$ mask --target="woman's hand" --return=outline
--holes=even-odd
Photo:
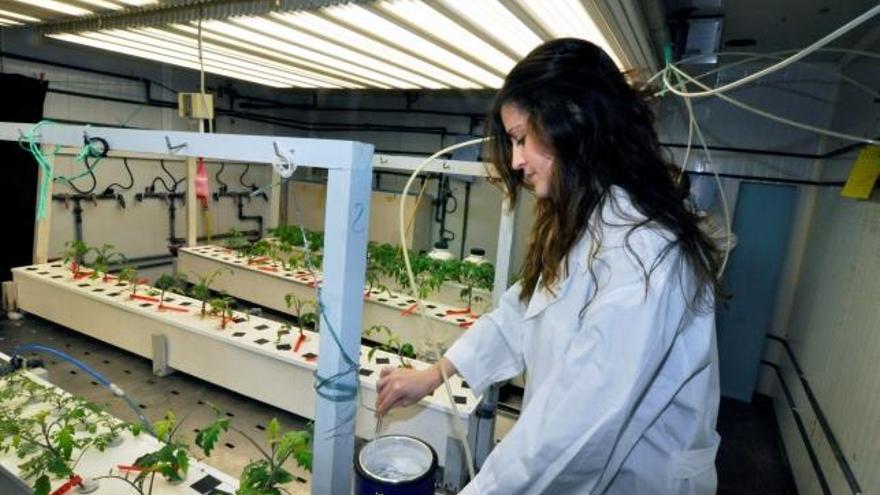
[[[382,416],[394,407],[401,407],[414,404],[437,388],[442,382],[442,376],[439,366],[444,366],[448,376],[455,374],[456,370],[449,361],[444,358],[429,368],[421,370],[388,367],[382,368],[377,387],[378,393],[376,403],[376,416]]]

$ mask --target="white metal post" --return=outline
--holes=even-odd
[[[269,200],[268,212],[265,224],[263,229],[270,229],[279,227],[281,219],[281,201],[282,189],[288,185],[282,182],[281,177],[274,168],[272,168],[270,178],[270,184],[272,185],[267,192]]]
[[[353,143],[350,170],[330,169],[328,177],[327,206],[325,217],[324,272],[321,294],[323,309],[318,363],[316,408],[314,437],[312,493],[323,495],[347,495],[351,493],[355,434],[356,395],[359,375],[345,356],[358,363],[361,337],[361,329],[372,174],[371,169],[372,145]],[[338,342],[331,334],[331,330],[338,338]],[[325,381],[335,376],[332,382]]]

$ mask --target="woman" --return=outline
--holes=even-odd
[[[497,96],[490,118],[494,164],[512,201],[523,186],[536,196],[535,217],[520,281],[504,294],[497,308],[480,319],[433,367],[422,371],[382,369],[377,402],[378,413],[416,402],[441,384],[440,365],[449,375],[460,374],[478,395],[491,384],[528,372],[521,417],[461,494],[706,494],[716,492],[714,460],[719,441],[715,428],[719,398],[718,367],[714,325],[714,302],[717,289],[718,252],[697,226],[697,218],[686,203],[687,189],[676,181],[678,170],[662,161],[650,111],[602,49],[580,39],[558,39],[539,46],[513,68]]]

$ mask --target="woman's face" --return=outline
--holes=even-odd
[[[531,189],[537,198],[547,198],[550,193],[554,158],[552,152],[535,133],[529,125],[529,114],[517,105],[511,104],[504,104],[501,109],[501,119],[511,144],[512,160],[511,167],[515,170],[522,170],[526,186]]]

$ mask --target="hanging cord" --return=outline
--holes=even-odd
[[[170,178],[173,184],[171,192],[175,192],[179,184],[185,180],[185,177],[178,180],[172,174],[167,168],[164,160],[160,160],[160,165],[162,169]]]
[[[166,192],[172,194],[176,192],[177,187],[184,179],[177,180],[170,172],[166,167],[164,159],[160,159],[160,166],[165,173],[170,177],[171,183],[170,187],[163,177],[157,176],[152,180],[151,187],[155,190],[156,182],[161,182],[162,185]]]
[[[85,171],[73,176],[69,177],[59,175],[53,178],[53,180],[65,182],[78,193],[84,195],[88,195],[93,193],[97,187],[97,179],[94,170],[104,157],[106,157],[109,151],[109,144],[105,139],[97,137],[90,137],[84,136],[84,145],[74,160],[78,162],[84,162]],[[76,186],[74,181],[87,175],[91,176],[92,180],[92,186],[87,190],[83,190]],[[94,158],[94,163],[89,160]]]
[[[247,163],[244,170],[240,176],[239,179],[240,184],[245,188],[250,190],[254,190],[256,188],[256,184],[252,183],[251,185],[247,185],[244,181],[244,177],[249,171],[251,164]]]
[[[48,120],[42,120],[31,128],[27,134],[22,134],[19,140],[19,146],[23,149],[31,153],[41,170],[42,176],[38,192],[38,202],[36,212],[36,219],[39,221],[46,218],[48,211],[46,206],[48,199],[51,181],[53,174],[53,165],[49,160],[42,152],[38,139],[38,131],[44,126],[54,124]],[[56,147],[52,154],[53,158],[59,147]]]
[[[316,369],[315,374],[316,381],[314,387],[317,394],[324,399],[334,402],[355,402],[359,393],[359,385],[358,374],[359,366],[358,361],[351,357],[345,350],[338,334],[331,323],[327,318],[321,284],[317,281],[312,255],[312,251],[304,225],[302,213],[295,194],[291,193],[290,197],[293,204],[297,225],[301,231],[307,271],[315,282],[317,297],[317,311],[320,320],[331,336],[338,349],[347,368],[340,372],[327,377],[321,377]],[[350,416],[326,432],[333,437],[336,431],[344,425],[352,423],[356,417],[357,411],[356,407]],[[342,380],[349,375],[354,375],[355,382],[354,386],[343,384]]]
[[[854,19],[807,47],[784,60],[752,74],[716,88],[709,88],[703,87],[703,91],[689,92],[667,85],[668,90],[678,95],[694,98],[721,94],[775,72],[796,62],[830,43],[880,13],[880,3]]]
[[[133,188],[134,184],[134,178],[126,157],[122,157],[122,162],[126,170],[129,177],[129,186],[123,186],[119,183],[115,182],[109,185],[105,190],[105,192],[110,191],[114,186],[118,186],[122,190],[128,191]]]
[[[75,184],[74,179],[57,178],[54,180],[62,180],[66,182],[68,186],[72,188],[77,193],[85,196],[89,195],[93,193],[97,187],[97,179],[92,169],[92,164],[90,164],[88,155],[82,159],[88,174],[92,180],[92,184],[90,188],[86,190],[81,189]]]
[[[228,189],[228,184],[225,183],[220,177],[221,174],[225,168],[225,162],[220,162],[220,166],[218,170],[215,175],[215,179],[218,184],[224,189]]]
[[[425,167],[440,156],[460,148],[488,141],[488,138],[479,138],[449,146],[438,151],[423,161],[413,172],[409,178],[401,194],[399,205],[399,230],[401,237],[400,244],[403,248],[403,256],[412,297],[416,300],[421,317],[422,329],[427,331],[427,335],[433,335],[433,329],[424,307],[424,303],[419,296],[419,292],[406,245],[406,239],[405,234],[406,230],[405,199],[414,181]],[[453,422],[453,430],[461,443],[465,454],[465,459],[469,475],[472,480],[475,476],[475,470],[473,456],[464,433],[457,422]],[[450,404],[457,417],[459,414],[459,409],[454,397],[448,376],[443,366],[439,366],[445,389]]]

